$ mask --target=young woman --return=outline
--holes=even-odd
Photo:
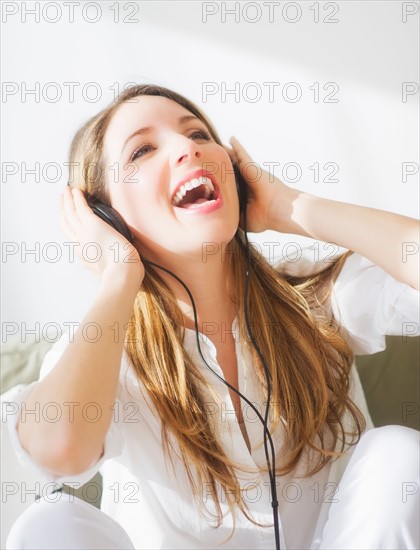
[[[372,353],[384,348],[384,334],[400,334],[404,323],[417,320],[419,278],[418,254],[402,255],[404,244],[418,240],[418,221],[396,214],[320,198],[289,187],[256,167],[236,138],[224,147],[211,123],[191,102],[170,90],[150,85],[138,85],[124,92],[116,102],[93,118],[78,132],[72,144],[70,184],[61,197],[61,222],[68,239],[77,242],[80,260],[100,278],[99,292],[74,335],[66,333],[47,355],[39,379],[15,397],[29,410],[57,402],[63,414],[54,422],[16,414],[9,430],[19,457],[50,481],[84,483],[100,468],[104,480],[101,511],[75,497],[45,498],[31,506],[14,525],[7,548],[268,548],[297,549],[418,548],[418,432],[398,426],[373,428],[354,363],[354,353]],[[325,265],[302,255],[301,261],[270,264],[248,245],[243,225],[252,233],[270,229],[334,243],[350,250]],[[112,206],[129,226],[132,242],[93,213],[87,198]],[[240,216],[235,164],[248,186],[248,205]],[[84,252],[92,242],[101,250],[97,260],[89,261]]]

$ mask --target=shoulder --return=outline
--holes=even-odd
[[[385,350],[385,335],[417,336],[419,332],[418,320],[420,316],[419,306],[420,302],[420,293],[409,285],[397,280],[369,259],[353,251],[342,263],[331,287],[330,303],[333,315],[341,327],[341,331],[356,354],[370,354]],[[326,269],[331,262],[343,255],[347,249],[338,249],[332,254],[322,254],[329,243],[313,242],[316,244],[298,248],[296,245],[292,256],[292,246],[282,248],[289,253],[278,257],[269,263],[280,273],[298,277],[302,277],[314,275]]]

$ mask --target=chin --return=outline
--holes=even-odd
[[[167,254],[176,255],[187,257],[197,257],[201,258],[204,249],[213,249],[217,254],[217,250],[224,250],[226,245],[233,239],[237,231],[239,223],[239,217],[235,215],[235,219],[224,220],[220,219],[214,223],[206,223],[198,224],[192,229],[186,233],[184,229],[181,233],[168,231],[154,236],[155,237],[138,234],[139,246],[140,254],[144,253],[145,257],[155,258],[155,261],[159,258],[163,259]]]
[[[227,243],[232,240],[236,232],[238,227],[238,223],[235,224],[231,223],[227,224],[225,222],[210,229],[212,230],[206,230],[203,227],[203,231],[196,232],[196,238],[201,240],[201,242],[212,242],[221,244],[222,243]]]

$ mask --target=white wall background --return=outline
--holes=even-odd
[[[119,14],[115,2],[73,2],[73,23],[69,18],[70,8],[62,2],[38,2],[39,17],[24,11],[36,8],[35,2],[2,2],[3,61],[2,210],[1,222],[3,250],[17,252],[3,255],[2,268],[3,284],[1,306],[3,341],[23,337],[31,329],[54,339],[53,325],[80,320],[90,305],[97,286],[96,279],[78,263],[70,263],[66,252],[56,264],[47,258],[55,252],[47,243],[63,243],[66,239],[59,226],[58,199],[66,184],[67,173],[64,165],[72,137],[81,124],[114,99],[114,90],[130,82],[152,82],[178,90],[204,108],[226,143],[232,134],[239,138],[258,163],[281,162],[274,174],[281,177],[284,165],[291,162],[301,165],[302,177],[289,185],[316,195],[419,217],[419,173],[402,178],[402,167],[404,162],[419,164],[419,23],[418,2],[371,1],[313,2],[219,2],[173,1],[119,2]],[[303,94],[299,101],[289,102],[282,95],[285,84],[295,81]],[[322,168],[328,161],[339,165],[338,182],[323,181],[328,173]],[[323,86],[332,82],[337,86],[336,103],[322,102],[333,87],[323,90]],[[284,243],[290,236],[267,234],[255,236],[259,241],[276,240]],[[203,86],[210,81],[219,92],[204,98]],[[223,86],[232,90],[237,82],[241,96],[222,95]],[[403,83],[416,83],[408,89],[418,91],[402,100]],[[63,174],[54,182],[55,170],[46,170],[47,163],[56,163]],[[320,83],[320,102],[314,101],[313,83]],[[267,82],[279,83],[270,102]],[[313,163],[320,164],[320,182],[314,181]],[[24,168],[34,169],[38,162],[40,175],[24,174]],[[67,82],[79,83],[71,99]],[[25,254],[25,245],[28,250],[39,246],[39,256]],[[94,101],[95,89],[85,85],[94,81],[101,97]],[[236,7],[237,15],[223,15],[223,9]],[[37,97],[24,92],[39,87]],[[262,93],[259,101],[252,101],[258,88]],[[62,92],[61,98],[53,102],[57,90]],[[319,8],[319,22],[315,22],[315,9]],[[336,23],[323,22],[330,16]],[[128,18],[139,22],[123,22]]]

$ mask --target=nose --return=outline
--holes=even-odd
[[[177,167],[181,165],[189,160],[200,159],[202,155],[202,152],[199,144],[198,144],[193,140],[187,137],[182,136],[179,141],[174,148],[174,163]]]

